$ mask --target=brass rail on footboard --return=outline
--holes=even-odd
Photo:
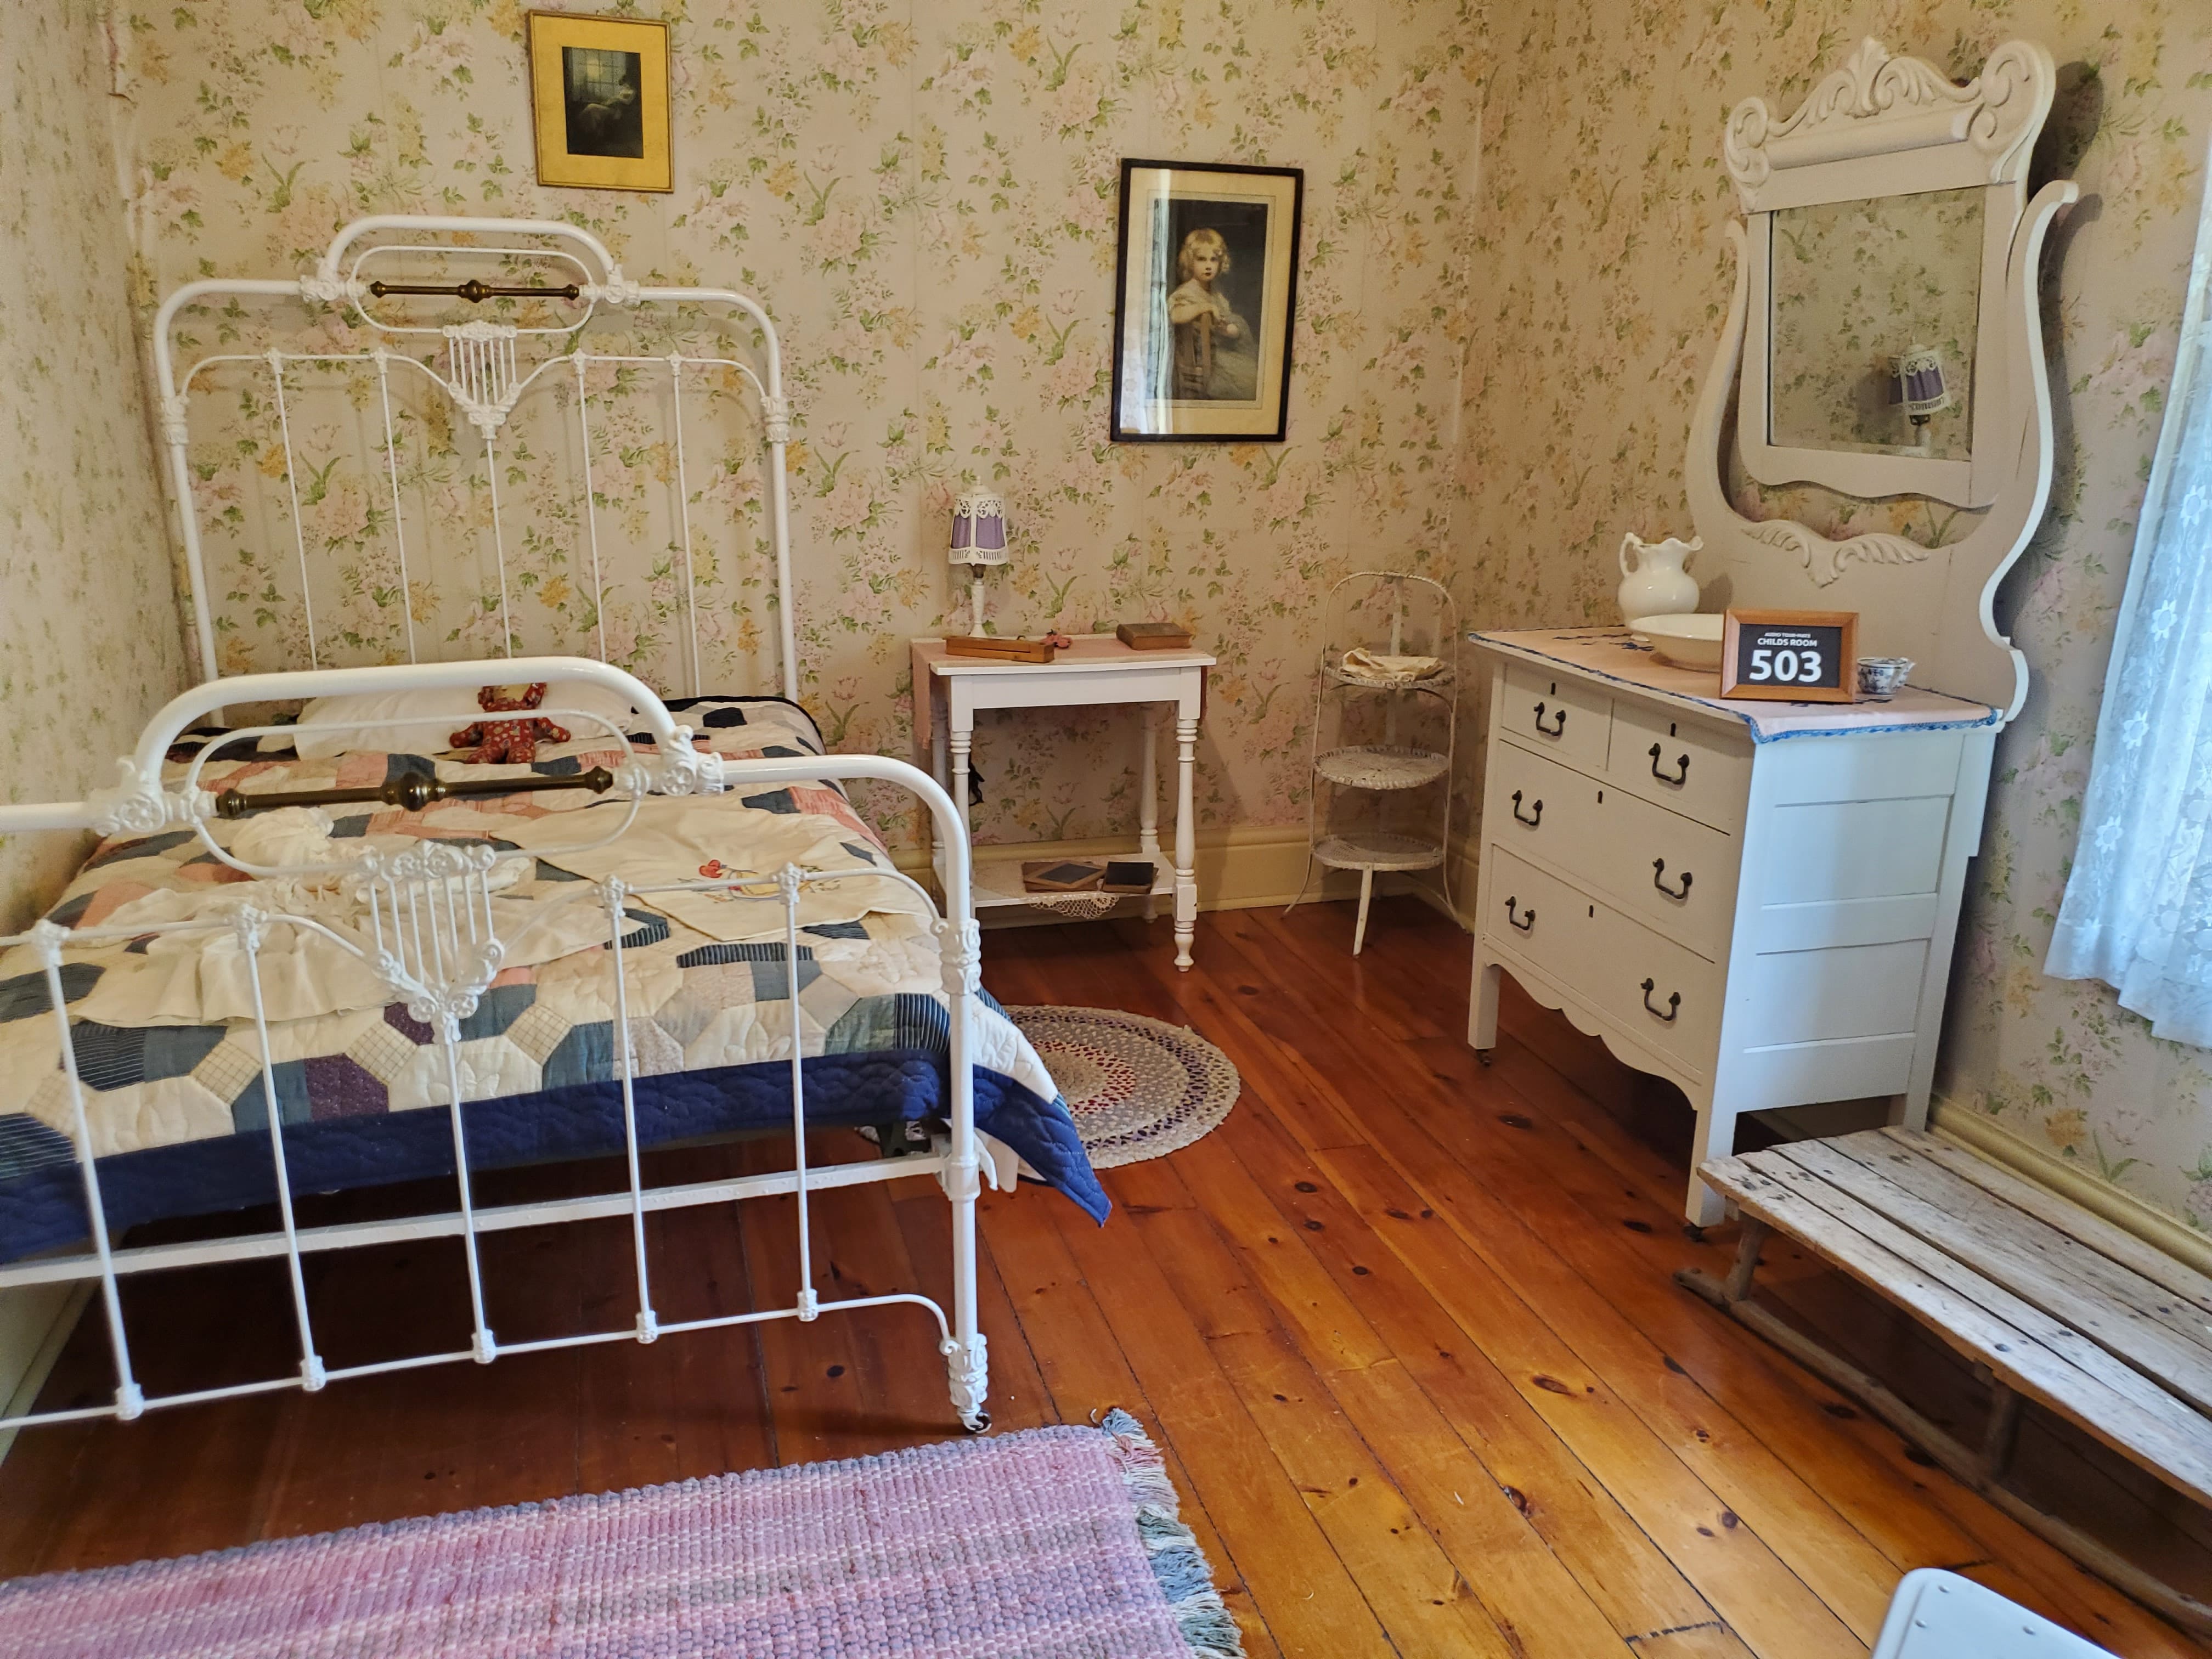
[[[569,775],[544,775],[524,780],[447,781],[410,770],[375,787],[283,792],[249,795],[234,787],[221,792],[215,799],[218,816],[234,821],[261,810],[376,802],[415,811],[438,801],[550,790],[583,789],[602,794],[614,785],[614,775],[607,768],[599,767]]]

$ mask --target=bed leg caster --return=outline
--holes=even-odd
[[[988,1412],[978,1412],[972,1417],[962,1419],[963,1425],[969,1433],[979,1435],[988,1432],[991,1427],[992,1419]]]
[[[1477,1064],[1481,1067],[1487,1069],[1493,1066],[1493,1055],[1492,1050],[1486,1048],[1476,1048],[1474,1052]]]

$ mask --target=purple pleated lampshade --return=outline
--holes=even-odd
[[[958,495],[955,502],[949,557],[953,564],[994,565],[1007,562],[1008,550],[1005,501],[999,494],[973,490]]]
[[[1923,422],[1933,415],[1952,407],[1954,400],[1948,383],[1942,354],[1934,349],[1917,345],[1897,360],[1889,399],[1893,404],[1902,404],[1906,414],[1916,422]]]

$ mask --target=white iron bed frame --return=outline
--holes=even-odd
[[[367,926],[341,933],[316,920],[249,907],[223,919],[125,929],[36,925],[0,945],[30,945],[42,966],[72,1102],[72,1133],[93,1231],[88,1251],[0,1265],[0,1286],[88,1282],[100,1295],[117,1377],[112,1404],[0,1417],[0,1430],[104,1417],[129,1420],[150,1409],[296,1388],[313,1392],[342,1378],[531,1352],[902,1304],[926,1309],[936,1321],[955,1413],[971,1432],[988,1428],[987,1340],[978,1327],[975,1206],[983,1179],[1011,1185],[1013,1158],[975,1130],[971,1018],[980,993],[980,935],[972,913],[969,848],[954,803],[927,773],[889,757],[847,756],[735,760],[698,752],[659,696],[624,670],[580,657],[517,657],[503,613],[508,650],[497,678],[592,686],[629,698],[657,747],[623,769],[613,799],[629,799],[627,829],[644,793],[715,793],[731,787],[870,779],[909,790],[931,813],[943,860],[944,913],[932,909],[950,1016],[946,1133],[923,1155],[817,1167],[807,1163],[799,1003],[793,983],[790,1066],[793,1169],[674,1186],[645,1186],[641,1170],[619,920],[625,896],[773,884],[783,901],[786,960],[795,960],[800,890],[827,875],[795,867],[648,888],[613,878],[578,886],[608,909],[628,1184],[603,1194],[484,1207],[475,1205],[463,1118],[458,1030],[500,969],[503,947],[490,927],[491,848],[432,842],[400,854],[365,852],[346,866]],[[286,1175],[283,1114],[268,1113],[281,1226],[276,1231],[124,1249],[108,1237],[60,970],[70,946],[154,932],[233,932],[251,967],[264,1099],[277,1099],[257,954],[270,927],[311,928],[373,966],[391,1000],[433,1028],[443,1053],[459,1203],[451,1212],[322,1226],[299,1225]],[[791,431],[775,330],[757,302],[730,290],[643,286],[629,281],[596,237],[562,222],[387,216],[360,220],[339,231],[314,275],[293,281],[215,280],[187,283],[161,307],[154,354],[199,649],[210,677],[156,714],[112,787],[77,802],[0,806],[0,834],[57,830],[141,835],[186,826],[222,861],[255,878],[305,873],[241,862],[206,835],[215,799],[198,783],[204,748],[176,787],[163,787],[164,755],[186,731],[226,708],[359,693],[479,687],[489,675],[486,661],[420,662],[410,619],[406,664],[220,677],[188,453],[184,390],[210,362],[266,361],[283,403],[286,362],[333,354],[220,354],[176,376],[169,337],[180,311],[211,299],[265,296],[362,307],[369,287],[347,254],[371,236],[485,237],[498,246],[378,243],[466,258],[513,256],[516,238],[545,239],[582,270],[579,297],[587,307],[720,304],[758,329],[759,368],[738,357],[597,357],[572,349],[523,374],[516,343],[531,331],[474,322],[445,327],[446,373],[380,346],[357,358],[374,363],[380,386],[399,363],[425,371],[480,433],[490,456],[507,415],[532,381],[574,364],[579,388],[592,362],[664,364],[678,380],[690,364],[736,368],[758,392],[769,457],[768,507],[775,560],[783,696],[797,692],[783,454]],[[296,1374],[155,1397],[136,1380],[119,1291],[124,1275],[215,1262],[275,1259],[286,1264],[300,1355]],[[314,1252],[429,1237],[461,1240],[474,1325],[470,1346],[340,1368],[319,1355],[302,1262]],[[636,1309],[629,1326],[520,1343],[499,1343],[486,1316],[477,1241],[505,1230],[628,1216],[635,1257]],[[778,1194],[796,1195],[799,1283],[791,1304],[714,1318],[664,1322],[654,1312],[644,1222],[650,1212]],[[812,1286],[809,1194],[934,1174],[951,1206],[952,1310],[918,1293],[822,1300]],[[678,397],[676,471],[684,516],[689,664],[697,694],[699,662]],[[392,532],[404,573],[405,527],[394,465]],[[506,557],[495,498],[492,521],[505,610]],[[312,611],[307,540],[298,538],[303,606]],[[606,550],[593,523],[590,539],[595,585]],[[386,454],[395,453],[388,392],[383,402]],[[589,398],[577,398],[589,466]],[[234,734],[239,739],[301,727],[262,726]],[[285,430],[285,485],[291,489],[294,458]]]

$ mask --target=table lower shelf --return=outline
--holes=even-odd
[[[1046,855],[1031,845],[983,845],[972,849],[971,860],[974,904],[977,910],[1017,905],[1046,908],[1088,908],[1105,901],[1142,900],[1146,893],[1111,894],[1095,891],[1030,893],[1023,889],[1022,865],[1039,861]],[[1151,859],[1156,867],[1149,896],[1170,898],[1175,889],[1176,872],[1168,856],[1133,849],[1123,852],[1080,854],[1085,859]],[[942,851],[932,856],[941,889],[943,879]]]

